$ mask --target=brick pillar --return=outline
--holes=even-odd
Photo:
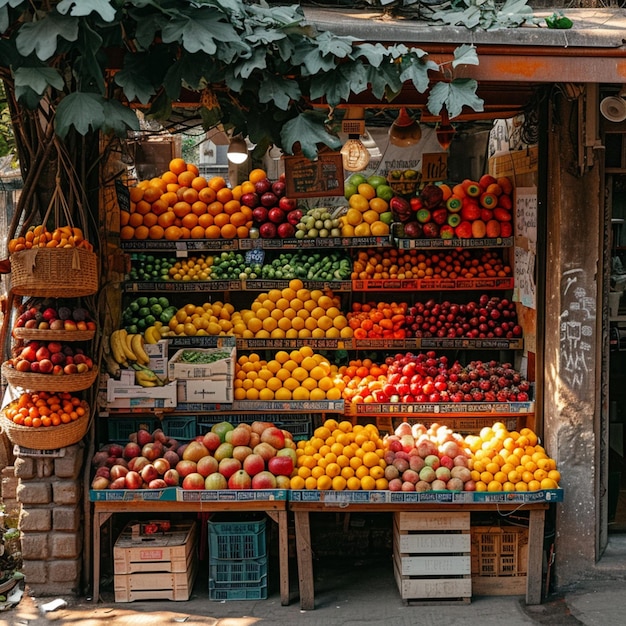
[[[65,595],[80,592],[83,544],[82,519],[82,485],[81,474],[84,458],[84,445],[78,444],[65,448],[65,456],[57,458],[18,456],[15,461],[14,469],[18,482],[16,490],[17,501],[21,506],[19,525],[22,546],[23,568],[26,582],[34,595],[45,596]]]

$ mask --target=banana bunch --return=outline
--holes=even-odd
[[[119,364],[124,367],[128,367],[128,363],[137,363],[141,365],[148,365],[150,359],[144,348],[144,337],[138,333],[133,333],[129,334],[125,329],[120,329],[113,332],[110,336],[110,346],[113,359]]]
[[[155,372],[148,368],[136,362],[130,366],[135,370],[135,383],[143,387],[156,387],[165,385],[166,381],[157,376]]]
[[[157,321],[154,325],[147,327],[144,331],[144,337],[145,343],[152,344],[156,344],[162,338],[161,329],[163,325],[161,321]]]

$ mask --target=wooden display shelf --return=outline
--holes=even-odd
[[[352,291],[366,292],[375,291],[426,291],[457,290],[489,290],[500,289],[505,290],[514,288],[514,279],[510,277],[499,278],[479,278],[469,279],[461,278],[451,279],[443,278],[387,279],[352,280]]]
[[[191,292],[196,293],[246,290],[251,291],[268,291],[272,289],[283,289],[289,286],[290,279],[283,280],[256,279],[252,280],[205,280],[185,281],[179,280],[157,281],[126,281],[123,289],[127,293],[147,293],[156,292],[187,293]],[[329,289],[336,293],[352,291],[352,281],[321,281],[303,280],[304,287],[311,290],[316,289],[324,290]]]

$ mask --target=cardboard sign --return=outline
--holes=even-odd
[[[448,176],[448,156],[447,152],[438,152],[436,153],[424,153],[422,156],[422,171],[421,182],[432,182],[446,180]]]
[[[344,192],[343,180],[344,176],[341,153],[336,152],[319,153],[317,160],[312,161],[302,156],[293,156],[285,157],[285,171],[286,195],[290,197],[342,196]]]

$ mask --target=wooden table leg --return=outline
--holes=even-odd
[[[299,583],[300,603],[301,609],[306,610],[314,610],[314,589],[313,572],[312,555],[310,539],[310,523],[308,511],[295,511],[294,514],[296,547]]]
[[[93,552],[92,556],[93,560],[92,601],[95,603],[99,602],[100,598],[100,570],[101,548],[101,526],[108,521],[113,513],[102,512],[94,511],[92,519],[93,529]]]
[[[289,545],[288,536],[288,519],[286,510],[280,510],[278,511],[268,511],[267,513],[278,525],[279,555],[279,570],[281,605],[288,606],[290,598],[289,581],[289,554],[288,549]]]
[[[542,594],[543,576],[542,572],[544,536],[545,509],[536,510],[536,508],[529,511],[528,561],[527,566],[527,576],[526,603],[530,605],[542,604]]]

